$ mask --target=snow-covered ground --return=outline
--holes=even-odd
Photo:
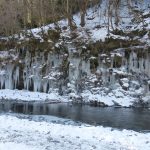
[[[27,101],[41,101],[56,102],[56,103],[63,102],[68,102],[74,100],[69,98],[74,96],[76,97],[77,95],[71,95],[64,97],[66,96],[61,96],[57,94],[59,93],[48,93],[50,94],[45,93],[35,92],[31,92],[24,90],[15,90],[3,89],[5,90],[0,90],[0,100],[10,100]],[[123,107],[128,107],[132,106],[133,102],[135,99],[132,97],[126,96],[128,95],[123,95],[123,93],[119,91],[116,90],[116,95],[111,94],[105,95],[107,94],[103,95],[98,94],[94,95],[88,91],[85,91],[82,95],[84,101],[87,102],[92,101],[103,102],[105,105],[112,106],[116,104],[117,104]],[[119,97],[116,97],[117,96]]]
[[[67,99],[64,97],[60,96],[56,93],[49,93],[51,94],[36,92],[32,92],[25,90],[15,90],[3,89],[5,90],[0,90],[0,100],[14,100],[29,101],[41,101],[56,102],[67,102]]]
[[[0,115],[0,150],[39,150],[71,150],[69,149],[76,150],[133,150],[150,150],[150,133],[140,133],[133,131],[128,130],[124,130],[120,131],[115,129],[109,128],[105,128],[101,126],[92,126],[84,124],[80,125],[75,124],[71,123],[64,123],[68,120],[52,117],[51,121],[34,121],[31,119],[24,119],[18,118],[14,116],[8,115]],[[59,123],[59,119],[60,121],[62,123]]]

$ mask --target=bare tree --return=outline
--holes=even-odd
[[[80,24],[83,28],[85,25],[85,18],[87,7],[89,1],[87,0],[78,0],[78,6],[79,4],[81,18]]]

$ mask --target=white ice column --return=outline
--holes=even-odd
[[[13,78],[15,85],[15,87],[14,87],[16,90],[16,87],[19,81],[19,67],[16,67],[15,74],[14,72]]]
[[[8,64],[6,67],[6,73],[5,84],[5,88],[8,89],[13,89],[14,87],[13,80],[12,76],[13,78],[13,74],[14,64]]]

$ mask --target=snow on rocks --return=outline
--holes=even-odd
[[[103,106],[116,106],[114,105],[125,107],[129,107],[133,105],[133,103],[135,100],[134,98],[129,96],[130,95],[123,95],[123,94],[119,89],[115,89],[117,90],[114,90],[111,92],[107,94],[104,91],[99,94],[93,94],[89,91],[86,91],[81,94],[83,98],[83,101],[89,101],[90,103],[97,102],[95,103],[100,103],[100,107],[103,103]]]
[[[8,51],[0,51],[0,59],[3,60],[8,60],[6,61],[10,60],[12,60],[10,61],[18,59],[18,53],[16,52],[17,51],[12,49]]]

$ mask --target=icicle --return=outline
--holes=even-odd
[[[69,78],[70,82],[72,80],[74,80],[74,81],[78,79],[79,75],[79,65],[81,60],[78,58],[73,58],[71,59],[70,60],[69,74]]]
[[[14,87],[13,82],[13,78],[12,80],[13,75],[12,72],[13,74],[14,65],[13,64],[9,64],[6,66],[6,70],[5,83],[5,88],[8,89],[13,89],[13,85]]]
[[[5,78],[4,75],[1,75],[0,80],[1,84],[1,88],[2,90],[5,82]]]
[[[14,87],[16,90],[16,87],[19,81],[19,67],[17,67],[15,71],[14,77],[13,78],[15,85],[15,87]]]
[[[48,80],[46,79],[44,79],[43,84],[43,92],[47,93],[48,84]]]
[[[91,74],[90,63],[89,61],[82,61],[82,71],[86,73],[88,75],[90,75]]]
[[[130,53],[129,62],[129,70],[133,70],[134,66],[134,55],[133,57],[134,53],[132,52]]]

